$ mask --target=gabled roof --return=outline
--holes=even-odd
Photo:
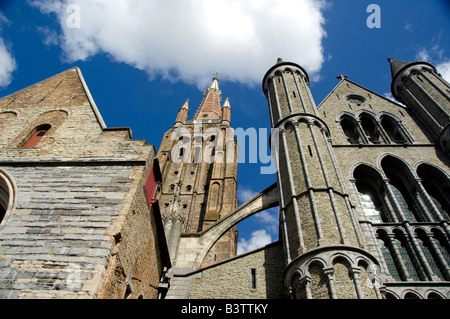
[[[402,108],[406,107],[402,104],[398,102],[392,100],[378,93],[366,88],[365,87],[354,82],[350,80],[346,77],[343,77],[342,79],[336,86],[324,99],[318,106],[318,110],[319,110],[321,106],[325,103],[328,98],[337,91],[340,86],[347,82],[359,87],[364,90],[365,90],[371,94],[375,95],[398,106]]]

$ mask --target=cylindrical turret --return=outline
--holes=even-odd
[[[187,99],[179,111],[176,119],[175,124],[179,123],[184,124],[188,117],[189,113],[189,99]]]
[[[408,62],[400,61],[389,58],[392,76],[392,83],[391,88],[393,96],[399,101],[412,109],[423,121],[428,126],[435,136],[437,141],[446,152],[450,152],[450,84],[442,78],[434,66],[426,62]]]
[[[287,289],[293,289],[292,296],[316,298],[315,294],[310,292],[311,286],[304,284],[311,274],[310,262],[317,258],[323,261],[320,272],[328,280],[333,280],[333,253],[346,251],[350,261],[359,256],[368,260],[368,264],[373,263],[374,258],[361,249],[361,236],[358,223],[352,209],[331,143],[329,129],[319,115],[309,87],[309,79],[305,70],[295,63],[284,62],[280,59],[266,74],[263,81],[263,90],[268,101],[272,127],[279,130],[279,146],[271,145],[278,166],[277,178],[280,200],[280,221],[287,264],[284,281]],[[327,295],[332,298],[342,296],[331,285]],[[352,289],[356,297],[357,293],[353,284]],[[352,262],[348,261],[348,267],[353,267]]]

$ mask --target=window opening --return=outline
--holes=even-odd
[[[256,272],[256,268],[251,268],[251,289],[257,289]]]
[[[25,144],[23,144],[22,148],[30,148],[36,146],[36,145],[48,132],[51,127],[50,125],[44,125],[37,128],[35,133],[29,138]]]

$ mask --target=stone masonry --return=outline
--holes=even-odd
[[[15,93],[0,100],[0,118],[7,120],[0,123],[0,178],[3,182],[3,199],[7,210],[0,227],[0,297],[5,298],[115,298],[134,297],[156,298],[158,294],[158,285],[164,266],[168,266],[165,256],[165,239],[160,226],[161,220],[152,207],[148,205],[143,190],[155,153],[154,147],[138,140],[131,140],[131,131],[127,128],[107,128],[89,92],[79,69],[73,68]],[[43,125],[50,128],[35,147],[23,148],[23,144]]]

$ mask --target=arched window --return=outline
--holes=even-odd
[[[380,144],[382,141],[381,135],[379,129],[378,130],[378,125],[374,117],[366,113],[361,113],[360,118],[361,125],[370,142],[374,144]]]
[[[22,146],[22,148],[30,148],[36,146],[37,143],[47,134],[51,127],[49,124],[45,124],[39,126],[35,128],[34,132]]]
[[[427,299],[444,299],[441,295],[435,292],[432,292],[428,294]]]
[[[385,263],[391,276],[397,281],[403,281],[400,275],[401,269],[398,259],[394,258],[395,253],[391,244],[387,236],[384,232],[378,231],[377,234],[378,239],[378,244],[385,261]]]
[[[418,229],[416,232],[417,241],[422,252],[427,262],[434,274],[442,280],[445,280],[444,272],[443,274],[440,263],[436,257],[436,253],[433,248],[431,243],[427,236],[423,230]]]
[[[354,171],[355,184],[360,196],[360,200],[364,213],[368,220],[375,223],[387,222],[394,221],[390,216],[386,203],[386,196],[384,191],[383,182],[379,174],[373,169],[365,165],[359,165]]]
[[[431,165],[427,164],[421,164],[417,169],[417,174],[421,179],[422,184],[428,195],[430,200],[431,200],[442,216],[446,220],[450,220],[450,199],[448,194],[450,194],[450,182],[448,178],[445,173]]]
[[[13,193],[12,195],[13,187],[12,189],[11,184],[8,179],[9,178],[5,178],[5,177],[0,170],[0,223],[2,222],[7,212],[12,201],[12,199]]]
[[[414,257],[405,237],[405,235],[400,231],[395,231],[395,235],[392,239],[392,242],[396,247],[400,255],[396,257],[401,258],[401,259],[410,278],[415,281],[422,281],[416,268],[416,264],[414,262]],[[406,273],[403,277],[404,281],[405,279]]]
[[[433,229],[432,232],[433,236],[431,240],[433,240],[439,252],[442,257],[441,264],[442,262],[442,267],[447,267],[444,265],[450,266],[450,244],[445,235],[441,231],[437,229]]]
[[[405,294],[404,299],[421,299],[417,294],[412,292],[409,292]]]
[[[398,144],[402,144],[407,142],[407,141],[404,136],[399,123],[392,117],[387,115],[383,115],[380,122],[382,127],[389,137],[392,143]]]
[[[408,221],[413,222],[422,222],[426,220],[416,202],[417,192],[414,187],[415,181],[408,166],[398,159],[391,156],[386,156],[381,162],[382,169],[389,180],[389,187],[393,194],[396,207],[401,210],[401,212]]]
[[[340,124],[343,131],[347,138],[347,141],[352,144],[359,144],[363,142],[360,135],[358,128],[358,124],[355,119],[349,116],[343,116],[341,119]]]
[[[3,219],[5,215],[8,208],[9,198],[9,191],[7,186],[5,182],[1,177],[0,179],[0,224]]]

